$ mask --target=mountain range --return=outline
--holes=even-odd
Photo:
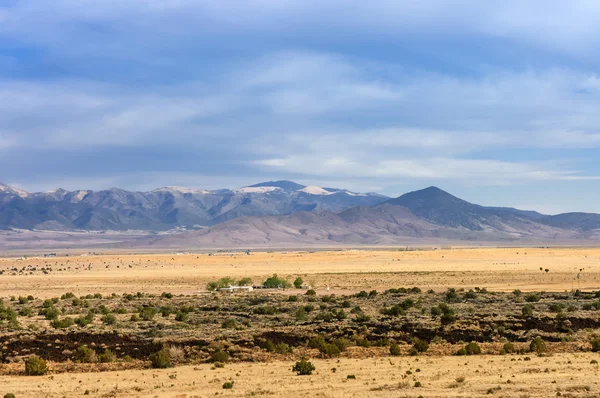
[[[363,194],[340,189],[305,186],[289,181],[271,181],[242,188],[207,191],[173,187],[161,188],[148,192],[132,192],[116,189],[95,192],[58,190],[42,193],[30,193],[0,184],[0,228],[11,229],[113,231],[140,230],[157,232],[178,229],[177,233],[147,235],[137,240],[138,246],[165,247],[210,247],[344,245],[393,245],[433,241],[472,242],[535,242],[581,244],[600,243],[600,215],[588,213],[568,213],[553,215],[511,208],[482,206],[465,201],[433,186],[392,198],[373,193]]]
[[[201,190],[176,187],[166,187],[147,192],[132,192],[114,188],[100,191],[81,190],[73,191],[58,189],[46,192],[31,193],[0,183],[0,229],[79,230],[130,230],[163,231],[177,228],[192,229],[211,226],[242,216],[286,215],[301,211],[328,211],[337,212],[356,205],[372,206],[388,200],[385,196],[372,193],[362,194],[340,189],[305,186],[289,181],[272,181],[237,189]]]

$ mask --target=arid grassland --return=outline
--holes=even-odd
[[[600,346],[600,249],[518,249],[485,249],[352,251],[112,255],[0,258],[0,284],[3,300],[0,306],[1,360],[0,395],[13,392],[18,397],[109,396],[170,397],[244,396],[407,397],[501,396],[506,397],[598,397],[598,366]],[[229,283],[271,287],[244,293],[210,292]]]

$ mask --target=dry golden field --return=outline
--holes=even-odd
[[[484,288],[491,292],[503,292],[498,296],[481,296],[481,301],[453,304],[460,320],[450,337],[463,324],[472,326],[471,313],[490,323],[510,321],[517,328],[523,299],[509,302],[513,290],[547,292],[536,306],[541,323],[552,325],[555,315],[547,312],[547,305],[557,302],[550,293],[600,290],[600,249],[556,248],[488,248],[409,251],[385,250],[360,250],[297,252],[272,252],[193,254],[136,254],[72,255],[54,258],[0,258],[0,294],[7,303],[10,296],[35,296],[30,304],[14,304],[15,309],[34,304],[41,309],[41,300],[72,292],[78,297],[99,293],[108,307],[124,293],[144,292],[150,302],[158,300],[163,291],[180,297],[178,302],[208,302],[204,297],[206,283],[222,277],[250,277],[257,285],[274,273],[289,280],[300,276],[322,296],[333,294],[343,298],[364,291],[417,286],[424,292],[431,289],[441,293],[433,296],[414,296],[427,303],[442,299],[447,288],[465,289]],[[497,334],[482,346],[484,355],[450,356],[467,341],[435,342],[427,353],[414,357],[407,355],[411,343],[403,343],[401,356],[390,357],[388,348],[352,346],[338,358],[318,359],[318,352],[310,357],[317,369],[312,376],[296,376],[290,368],[305,352],[302,346],[289,355],[265,355],[258,346],[252,347],[251,363],[238,358],[220,369],[203,361],[167,369],[150,369],[147,361],[136,359],[135,363],[77,364],[49,361],[50,373],[45,376],[24,376],[21,356],[27,353],[27,337],[11,331],[3,332],[4,346],[19,347],[21,353],[0,366],[0,396],[11,391],[17,397],[175,397],[184,398],[218,396],[233,397],[487,397],[600,397],[599,354],[590,352],[588,340],[598,330],[582,327],[569,334],[555,331],[546,333],[559,339],[549,343],[548,355],[538,356],[534,353],[498,355],[502,343]],[[134,333],[141,336],[145,333],[145,322],[128,320],[136,310],[135,300],[126,305],[128,313],[117,316],[122,329],[114,329],[115,334]],[[251,328],[266,332],[274,316],[266,316],[264,323],[258,317],[247,330],[223,331],[219,326],[201,325],[232,337],[249,333]],[[364,301],[363,311],[376,316],[380,304],[388,306],[398,297],[381,295],[383,301]],[[36,323],[35,333],[46,333],[49,322],[41,317],[22,317],[21,326]],[[58,331],[48,328],[48,333],[65,333],[54,343],[58,347],[81,329]],[[96,319],[90,327],[106,336],[112,334],[111,327]],[[430,328],[429,315],[415,310],[408,315]],[[598,312],[584,310],[580,316],[583,322],[598,322]],[[483,316],[487,305],[497,313],[504,300],[507,304],[506,314]],[[171,327],[172,316],[168,322],[161,319],[147,322],[149,328]],[[172,330],[177,333],[194,333],[191,323]],[[277,327],[284,332],[288,328],[283,317]],[[73,312],[75,307],[63,305],[64,300],[56,305]],[[233,381],[233,389],[223,389],[223,383]],[[398,322],[391,318],[375,328]],[[220,305],[227,305],[229,298],[216,299]],[[303,333],[310,330],[312,323],[302,325]],[[528,339],[530,335],[520,328],[520,336]],[[527,340],[516,340],[524,347],[528,347]],[[573,336],[561,342],[561,336]],[[288,290],[280,294],[297,294]],[[271,303],[284,303],[271,298]]]
[[[328,288],[330,292],[347,293],[371,289],[384,290],[391,287],[406,286],[417,286],[423,289],[444,290],[448,287],[464,288],[481,287],[493,291],[511,291],[518,288],[524,291],[563,291],[575,288],[600,290],[600,249],[590,248],[514,248],[484,248],[412,251],[385,251],[357,250],[302,252],[253,252],[249,255],[242,253],[187,254],[75,255],[53,258],[0,258],[0,270],[4,271],[0,284],[4,296],[26,294],[49,298],[71,290],[78,295],[99,292],[104,294],[142,291],[157,293],[167,290],[177,294],[181,293],[190,294],[203,290],[208,281],[227,276],[236,278],[251,277],[256,283],[275,273],[284,277],[301,276],[315,286],[319,294]],[[52,269],[44,275],[42,268]]]
[[[600,397],[600,375],[598,366],[589,362],[600,359],[598,354],[556,354],[549,357],[528,357],[508,355],[500,356],[455,357],[390,357],[386,358],[313,360],[317,370],[312,376],[297,376],[290,371],[293,361],[231,364],[219,370],[209,365],[185,366],[164,370],[151,369],[103,372],[67,373],[39,377],[7,376],[0,378],[0,390],[14,392],[16,397],[40,398],[83,397],[87,389],[91,397],[147,397],[200,398],[216,396],[233,397],[328,397],[336,398],[355,397],[429,397],[513,397],[546,398],[559,396],[568,397]],[[224,390],[221,386],[228,381],[234,381],[232,390]],[[356,379],[347,379],[348,375],[354,375]],[[415,387],[415,382],[420,382],[422,387]]]

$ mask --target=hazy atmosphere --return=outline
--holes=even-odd
[[[339,1],[194,1],[0,0],[0,182],[32,191],[43,191],[55,188],[147,190],[170,184],[204,189],[239,187],[272,179],[288,179],[307,185],[329,186],[393,196],[435,184],[471,202],[528,208],[548,213],[572,211],[600,212],[598,201],[600,172],[600,76],[599,7],[596,2],[508,1],[496,3],[475,1],[379,2]]]

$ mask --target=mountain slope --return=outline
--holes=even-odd
[[[348,191],[332,192],[304,192],[305,186],[289,181],[274,181],[237,189],[225,189],[212,191],[175,187],[166,187],[147,192],[132,192],[114,188],[101,191],[68,191],[61,189],[40,193],[30,193],[0,184],[0,228],[40,229],[51,230],[131,230],[162,231],[177,228],[193,229],[203,226],[210,226],[243,216],[285,215],[300,211],[313,211],[324,210],[336,212],[357,205],[371,206],[386,201],[386,197],[352,193]]]
[[[159,238],[154,244],[175,247],[195,246],[200,247],[224,247],[284,245],[379,245],[383,244],[396,245],[411,242],[468,242],[472,244],[478,242],[539,242],[560,243],[582,241],[599,241],[600,230],[589,229],[597,226],[595,217],[565,215],[566,221],[556,216],[545,216],[535,212],[506,208],[478,206],[465,201],[434,187],[423,190],[416,191],[374,206],[356,206],[335,213],[329,212],[296,213],[284,216],[252,217],[240,217],[201,231],[184,233],[180,235]],[[570,225],[577,220],[586,221],[579,230],[560,228],[564,224]]]

